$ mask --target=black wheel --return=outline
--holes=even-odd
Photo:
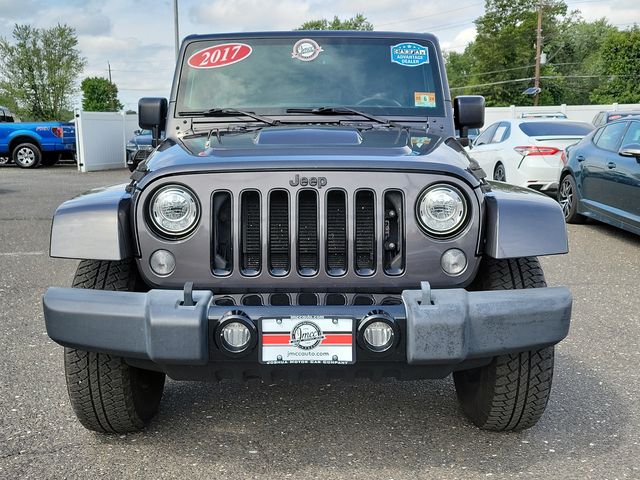
[[[493,179],[497,181],[506,182],[506,173],[504,165],[502,163],[498,163],[495,167],[493,175]]]
[[[552,382],[554,359],[554,346],[494,357],[489,365],[469,370],[454,372],[454,380],[458,399],[465,414],[474,424],[483,429],[495,431],[511,431],[529,428],[536,424],[544,412],[549,398]],[[497,260],[486,257],[481,267],[474,289],[497,290],[546,287],[544,275],[537,258],[533,257],[503,260]]]
[[[584,223],[585,217],[577,212],[577,186],[575,180],[571,174],[567,174],[562,179],[559,186],[557,196],[558,201],[562,208],[566,223]]]
[[[57,164],[60,159],[60,154],[45,153],[42,158],[41,163],[44,166],[52,166],[56,164]]]
[[[37,145],[30,143],[21,143],[14,147],[12,154],[12,159],[15,164],[22,168],[35,168],[40,164],[42,157],[42,153]]]
[[[65,348],[64,359],[67,388],[72,407],[80,422],[88,429],[103,433],[123,433],[141,430],[158,410],[164,387],[165,374],[129,366],[121,357],[69,348]],[[83,260],[79,264],[72,286],[79,288],[132,291],[141,291],[142,285],[134,263],[130,261],[105,261]]]

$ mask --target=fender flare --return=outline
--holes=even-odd
[[[42,137],[36,133],[32,131],[28,130],[17,130],[12,132],[8,135],[7,140],[7,148],[10,154],[12,153],[13,144],[17,138],[22,137],[28,137],[34,143],[42,150]]]
[[[131,195],[125,190],[126,184],[93,190],[61,204],[56,211],[52,221],[50,251],[50,257],[63,258],[103,260],[122,260],[133,256],[135,250],[131,227]]]
[[[561,207],[554,199],[533,190],[490,181],[491,191],[485,194],[486,216],[486,233],[485,254],[497,259],[563,254],[568,252],[568,240],[566,226]]]

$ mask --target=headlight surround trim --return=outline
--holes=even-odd
[[[418,196],[415,205],[415,213],[418,225],[425,234],[440,239],[452,238],[465,228],[469,221],[471,209],[469,200],[467,196],[460,188],[449,183],[439,182],[427,186]],[[458,197],[459,203],[452,214],[456,215],[456,210],[461,209],[461,213],[460,220],[456,221],[452,226],[439,230],[436,229],[426,223],[423,218],[422,213],[424,202],[428,195],[437,190],[441,190],[450,192]],[[434,221],[438,220],[431,217]]]
[[[147,204],[146,213],[147,222],[153,231],[158,235],[165,239],[176,240],[184,238],[193,232],[199,224],[201,215],[201,206],[197,195],[187,186],[177,183],[170,183],[157,188],[150,197]],[[182,228],[170,229],[167,225],[174,221],[179,221],[183,219],[172,220],[166,217],[158,206],[158,201],[163,194],[171,194],[184,196],[187,203],[187,210],[183,217],[185,217],[186,225]],[[164,216],[164,226],[161,222]]]

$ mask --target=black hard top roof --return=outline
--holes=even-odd
[[[416,39],[423,39],[438,44],[437,36],[429,33],[406,32],[357,31],[344,30],[296,30],[292,31],[274,31],[252,32],[219,33],[215,34],[191,35],[185,37],[184,42],[189,41],[212,40],[223,38],[275,38],[280,37],[284,38],[329,37],[379,38]]]

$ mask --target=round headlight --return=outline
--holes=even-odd
[[[149,212],[150,217],[153,224],[161,233],[172,236],[179,236],[189,233],[197,224],[199,217],[199,206],[194,194],[184,187],[175,185],[171,185],[160,188],[153,196],[150,203]]]
[[[440,184],[430,187],[423,193],[418,202],[417,208],[418,220],[422,226],[428,233],[439,236],[443,236],[452,234],[458,230],[465,222],[467,215],[467,206],[465,198],[459,190],[454,187]]]

